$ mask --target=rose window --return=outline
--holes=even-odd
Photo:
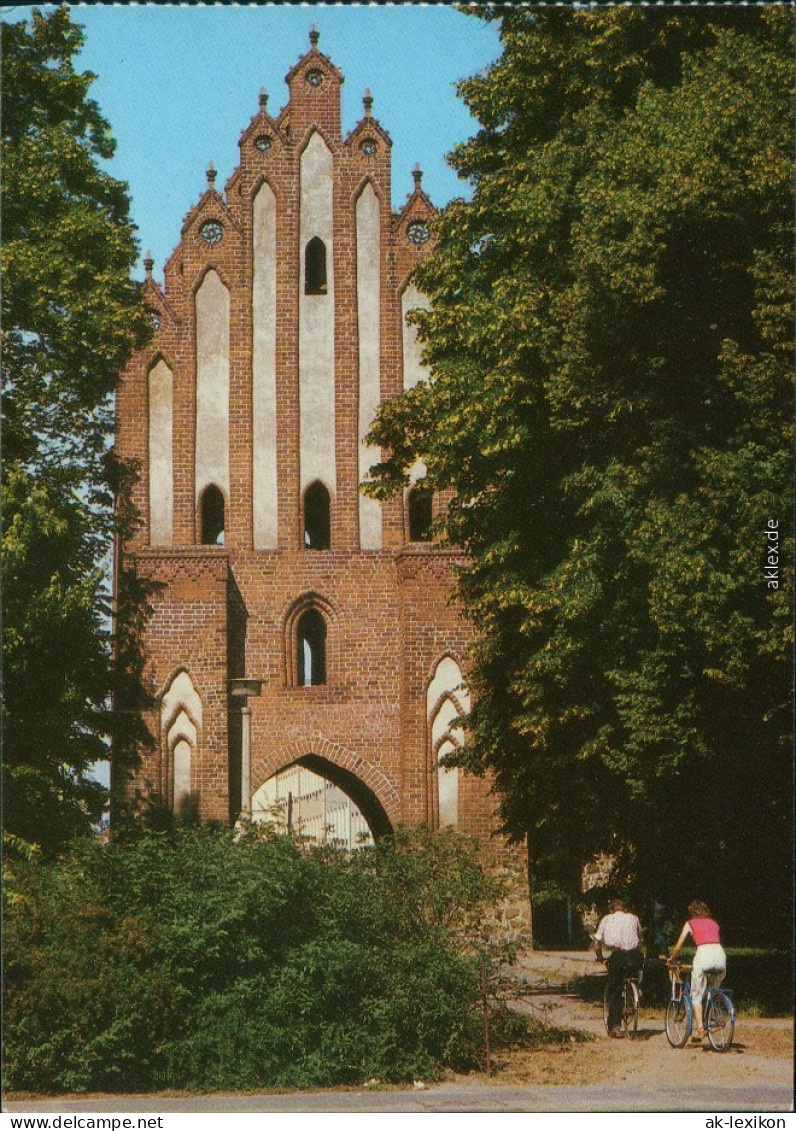
[[[414,221],[408,225],[407,233],[409,240],[416,245],[422,245],[429,239],[430,233],[427,225],[418,221]]]
[[[222,225],[217,221],[213,220],[209,220],[202,225],[199,234],[203,241],[211,246],[217,245],[222,240],[223,234],[223,230]]]

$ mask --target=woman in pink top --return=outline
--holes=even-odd
[[[704,902],[695,899],[688,905],[689,919],[684,925],[669,961],[675,961],[688,936],[692,937],[697,950],[692,964],[691,991],[694,1019],[697,1032],[693,1040],[697,1042],[704,1038],[702,1002],[709,978],[711,985],[720,985],[726,972],[726,955],[720,941],[719,925],[711,916],[710,910]]]

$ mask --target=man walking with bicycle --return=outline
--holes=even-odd
[[[625,978],[638,972],[643,967],[642,940],[642,930],[638,917],[627,911],[622,899],[614,899],[609,904],[609,913],[603,917],[593,938],[596,945],[597,958],[606,962],[608,974],[608,1035],[618,1039],[624,1036],[621,1027]],[[604,958],[604,950],[609,951]]]

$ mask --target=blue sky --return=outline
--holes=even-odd
[[[362,116],[362,94],[368,86],[374,98],[373,112],[393,139],[393,207],[399,207],[412,187],[411,169],[418,160],[424,172],[423,186],[438,206],[469,190],[446,165],[443,157],[457,142],[473,134],[476,124],[455,92],[455,83],[489,64],[500,54],[496,28],[444,5],[425,7],[411,4],[379,6],[273,5],[85,5],[72,5],[72,20],[85,26],[86,43],[78,65],[98,75],[91,92],[110,123],[118,150],[108,170],[128,183],[142,252],[150,248],[156,261],[155,276],[160,279],[164,261],[178,241],[182,219],[207,185],[204,172],[210,160],[217,166],[219,188],[238,165],[238,137],[257,110],[260,86],[269,90],[269,110],[275,114],[287,101],[286,72],[309,47],[308,33],[314,21],[320,33],[319,47],[343,71],[342,108],[344,133]],[[3,8],[4,19],[29,18],[32,4]]]

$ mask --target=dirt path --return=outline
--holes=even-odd
[[[499,1064],[500,1083],[579,1085],[602,1084],[676,1085],[685,1086],[705,1084],[723,1086],[779,1084],[791,1085],[794,1044],[791,1020],[738,1017],[732,1049],[720,1056],[707,1047],[691,1046],[678,1050],[669,1045],[664,1032],[663,1008],[642,1007],[637,1036],[631,1040],[610,1040],[605,1033],[602,1018],[602,996],[605,976],[604,969],[591,954],[534,952],[523,958],[514,971],[535,990],[527,1003],[519,1007],[562,1028],[575,1027],[595,1038],[587,1043],[513,1052]]]

